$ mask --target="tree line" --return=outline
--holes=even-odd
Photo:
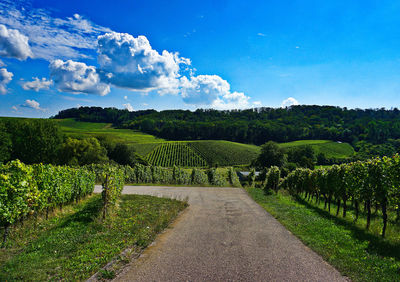
[[[259,108],[243,110],[228,110],[224,111],[199,109],[195,111],[181,110],[170,110],[160,111],[150,110],[130,112],[126,110],[119,110],[115,108],[84,107],[62,110],[54,118],[75,118],[80,121],[103,122],[109,122],[119,127],[139,130],[169,140],[225,140],[260,145],[267,141],[286,142],[303,139],[323,139],[350,143],[367,157],[371,155],[383,155],[396,152],[400,147],[400,142],[395,140],[400,139],[400,112],[397,108],[391,109],[350,109],[331,106],[309,106],[302,105],[285,108]]]
[[[78,139],[65,136],[60,130],[58,124],[54,120],[42,119],[17,119],[12,118],[0,120],[0,163],[18,159],[27,164],[43,163],[61,165],[85,165],[93,163],[112,163],[124,165],[133,165],[137,163],[148,164],[139,154],[138,156],[133,147],[126,144],[118,143],[107,137],[98,137],[100,138],[88,137]]]

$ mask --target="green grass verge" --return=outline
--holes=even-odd
[[[400,227],[392,225],[386,240],[379,238],[380,219],[375,218],[372,223],[372,230],[368,232],[364,230],[364,219],[360,220],[358,224],[353,224],[351,210],[346,219],[333,216],[319,206],[308,203],[301,199],[295,200],[291,197],[283,194],[266,194],[260,189],[246,189],[251,197],[266,210],[276,218],[289,230],[311,248],[322,256],[328,262],[335,267],[344,275],[349,277],[354,281],[400,281]]]
[[[113,128],[111,123],[103,123],[83,122],[77,121],[73,119],[55,119],[59,124],[62,132],[69,136],[77,138],[84,137],[104,137],[109,138],[117,142],[126,143],[128,144],[139,143],[162,142],[165,139],[158,138],[152,135],[128,129],[119,129]]]
[[[350,144],[346,143],[340,143],[332,141],[324,140],[301,140],[285,143],[280,143],[279,146],[283,148],[287,148],[310,145],[316,154],[320,153],[324,153],[328,158],[347,158],[352,157],[355,153],[353,148]]]
[[[6,248],[0,250],[0,281],[11,281],[20,280],[27,281],[62,280],[71,281],[87,279],[128,247],[144,248],[152,242],[157,234],[162,230],[185,208],[186,204],[179,201],[148,196],[130,195],[124,195],[119,202],[119,206],[111,217],[104,222],[100,221],[101,201],[101,195],[95,195],[83,201],[79,204],[66,207],[48,220],[41,220],[35,225],[33,220],[29,220],[21,227],[14,228]]]

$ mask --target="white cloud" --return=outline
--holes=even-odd
[[[259,36],[264,37],[267,35],[265,34],[260,32],[256,34]]]
[[[0,67],[3,67],[7,65],[1,60],[0,61]]]
[[[219,109],[234,109],[245,108],[249,106],[249,99],[251,98],[240,92],[231,92],[229,83],[227,81],[216,75],[198,75],[200,76],[195,76],[188,79],[184,76],[181,80],[181,88],[183,101],[187,104],[192,104],[198,106],[204,106]]]
[[[42,111],[44,111],[44,109],[40,107],[40,105],[37,101],[33,100],[29,100],[29,99],[24,102],[26,103],[20,106],[23,107],[30,108]]]
[[[299,103],[295,98],[291,97],[288,98],[282,101],[281,107],[285,108],[286,107],[294,106],[295,105],[299,105]]]
[[[52,80],[48,80],[45,78],[40,79],[37,77],[32,78],[35,80],[27,82],[26,82],[22,84],[23,89],[26,90],[33,90],[37,92],[40,90],[48,90],[49,88],[53,83],[53,81]]]
[[[28,43],[28,37],[22,34],[16,29],[9,29],[4,25],[0,23],[0,56],[10,58],[15,58],[21,60],[25,60],[29,57],[34,57]]]
[[[12,106],[11,109],[16,112],[17,110],[18,112],[18,108],[16,106]]]
[[[250,97],[246,96],[244,93],[240,92],[235,92],[231,93],[224,94],[223,99],[219,98],[212,103],[211,108],[222,110],[237,109],[241,109],[248,108],[249,106],[249,101]]]
[[[123,104],[123,105],[125,108],[126,109],[130,112],[134,111],[134,109],[130,103],[125,103],[127,104]]]
[[[165,50],[160,54],[152,48],[147,38],[143,36],[134,37],[130,34],[113,32],[98,37],[98,61],[100,66],[99,71],[103,80],[116,86],[128,89],[134,91],[142,91],[147,92],[153,90],[158,90],[160,94],[175,92],[176,93],[179,86],[179,79],[180,64],[189,65],[191,60],[179,57],[178,53],[171,53]]]
[[[59,91],[63,92],[67,92],[79,94],[79,93],[96,94],[102,96],[107,95],[110,91],[110,86],[107,84],[101,82],[98,74],[94,66],[88,66],[84,63],[69,60],[65,62],[61,60],[56,60],[50,63],[50,68],[51,76],[55,83]]]
[[[129,98],[126,96],[124,96],[124,99],[127,100]]]
[[[30,1],[22,0],[5,0],[0,3],[0,22],[9,28],[16,29],[21,33],[27,36],[31,45],[31,49],[36,58],[42,58],[48,60],[59,58],[69,59],[73,58],[88,57],[82,50],[93,50],[96,48],[97,36],[106,32],[110,32],[110,29],[95,24],[77,14],[71,17],[63,18],[57,18],[52,16],[50,12],[44,9],[33,8]]]
[[[13,73],[7,71],[7,69],[3,68],[1,68],[0,71],[0,94],[6,94],[7,92],[7,90],[6,85],[11,81],[13,77]]]
[[[261,106],[262,104],[262,102],[260,101],[254,101],[252,104],[257,107]]]

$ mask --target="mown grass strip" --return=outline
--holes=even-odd
[[[351,222],[350,215],[348,219],[338,218],[321,209],[300,199],[295,200],[291,197],[281,193],[277,194],[273,193],[266,195],[261,189],[253,188],[246,189],[251,197],[267,211],[281,222],[285,227],[302,240],[305,244],[318,253],[328,262],[335,267],[344,275],[349,277],[354,281],[400,281],[400,244],[395,237],[384,240],[377,235],[366,231]]]
[[[33,219],[16,228],[13,237],[9,239],[7,248],[0,250],[0,281],[10,281],[21,280],[25,281],[64,280],[70,281],[83,280],[88,278],[106,264],[127,247],[133,247],[144,248],[153,241],[157,233],[161,231],[185,208],[186,204],[179,201],[148,196],[130,195],[122,196],[119,206],[110,217],[102,222],[100,218],[102,204],[100,195],[95,195],[77,205],[65,207],[62,213],[57,214],[47,221],[40,221],[35,223]]]

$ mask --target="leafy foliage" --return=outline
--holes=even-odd
[[[7,131],[6,133],[6,128],[3,123],[0,122],[0,163],[2,163],[10,159],[12,148],[12,143],[10,134]]]
[[[108,161],[106,149],[100,145],[99,141],[95,138],[86,138],[81,140],[75,139],[68,137],[62,145],[60,152],[60,163],[68,165],[84,165],[94,163],[104,163]]]
[[[352,200],[356,214],[356,221],[359,213],[360,204],[363,204],[367,212],[367,219],[366,228],[370,228],[371,212],[371,207],[373,203],[380,207],[382,214],[383,223],[382,232],[382,237],[385,236],[388,218],[388,209],[397,211],[397,217],[399,217],[399,204],[400,188],[399,183],[400,165],[400,156],[396,155],[392,158],[385,157],[372,159],[364,162],[359,161],[353,163],[338,165],[334,165],[328,168],[315,170],[303,169],[297,169],[289,174],[281,183],[281,188],[286,188],[294,195],[305,194],[308,199],[315,197],[318,201],[323,197],[325,201],[325,207],[330,211],[331,203],[334,198],[337,204],[337,210],[336,215],[338,215],[342,203],[343,217],[346,217],[348,200]]]
[[[103,168],[103,170],[100,175],[102,184],[102,189],[103,211],[103,219],[105,219],[108,211],[110,207],[114,206],[121,195],[124,185],[124,181],[125,179],[123,170],[115,167],[107,166]]]
[[[256,164],[261,167],[267,167],[276,166],[281,167],[284,165],[285,161],[284,155],[284,151],[277,143],[270,141],[261,146],[261,152],[258,157],[256,161]]]
[[[228,170],[228,174],[229,182],[232,186],[237,187],[241,187],[241,184],[238,175],[234,169],[232,168],[234,167],[230,167]]]
[[[60,146],[62,142],[62,136],[58,126],[53,120],[37,119],[18,119],[9,118],[5,119],[2,119],[5,129],[11,139],[12,145],[8,147],[13,150],[9,151],[10,158],[3,158],[3,161],[13,160],[18,159],[27,164],[40,163],[40,162],[47,163],[56,164],[58,160],[58,154]]]
[[[270,189],[276,191],[278,190],[278,187],[280,179],[280,171],[278,167],[274,166],[273,166],[269,168],[267,174],[266,174],[264,190],[266,191]]]
[[[203,171],[197,168],[193,168],[192,170],[191,177],[191,184],[194,185],[208,185],[208,178],[207,174]]]
[[[188,110],[170,110],[158,112],[153,110],[130,112],[113,108],[83,107],[76,109],[68,109],[60,112],[56,118],[76,118],[81,121],[108,122],[115,125],[142,131],[169,140],[227,140],[237,142],[260,145],[269,140],[277,142],[286,142],[305,139],[320,139],[353,143],[363,140],[375,144],[385,143],[389,139],[400,139],[400,111],[396,108],[392,110],[378,109],[350,109],[331,106],[312,106],[300,105],[287,108],[262,108],[242,110],[220,111],[209,109],[205,110],[199,109],[193,112]]]
[[[97,183],[102,183],[104,178],[103,175],[105,171],[112,167],[123,171],[125,183],[134,184],[158,184],[199,185],[226,186],[230,184],[235,187],[241,187],[237,176],[233,168],[221,168],[201,169],[197,168],[189,169],[181,168],[176,166],[172,168],[168,168],[155,166],[148,166],[137,164],[133,167],[116,165],[112,166],[103,164],[91,164],[84,167],[95,174]]]
[[[26,165],[17,160],[0,166],[0,224],[6,228],[10,225],[24,218],[25,216],[39,213],[46,209],[53,208],[58,205],[61,206],[83,197],[93,192],[94,186],[94,174],[80,168],[77,169],[73,168],[39,164],[32,166]],[[7,231],[5,233],[4,242],[6,239]]]
[[[351,210],[346,218],[337,217],[324,210],[324,203],[307,201],[299,197],[292,197],[284,191],[277,193],[265,193],[259,189],[247,189],[250,196],[290,231],[309,247],[319,254],[330,264],[339,270],[342,275],[353,281],[398,281],[400,265],[400,226],[391,224],[392,232],[385,239],[379,238],[377,229],[381,226],[378,216],[373,222],[374,231],[368,232],[362,228],[365,222],[365,213],[360,214],[360,219],[354,224],[355,211]]]

